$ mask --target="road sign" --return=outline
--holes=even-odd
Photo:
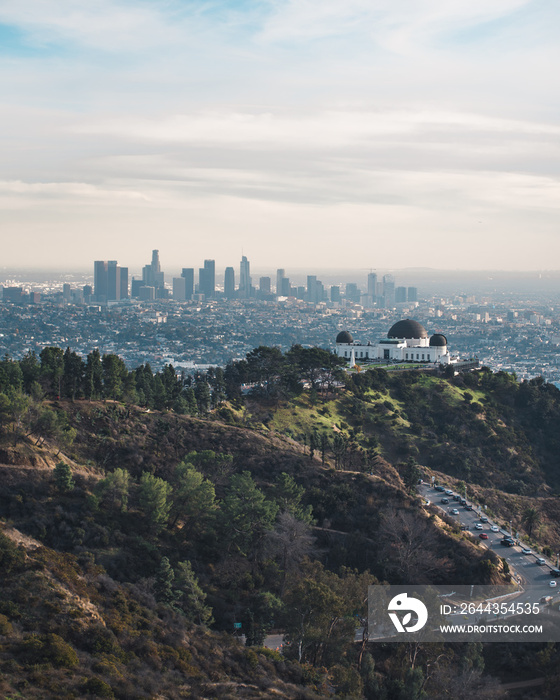
[[[237,629],[241,629],[242,625],[242,623],[240,622],[235,622],[234,624],[234,628]]]

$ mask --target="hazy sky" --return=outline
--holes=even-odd
[[[96,259],[115,259],[132,267],[150,261],[152,248],[159,248],[163,267],[199,266],[206,257],[237,266],[242,250],[255,266],[394,268],[425,266],[445,268],[560,269],[560,123],[559,119],[560,5],[557,0],[207,0],[0,0],[1,103],[0,202],[3,265],[81,267]]]

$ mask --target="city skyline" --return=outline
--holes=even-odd
[[[10,0],[0,7],[0,35],[5,67],[1,79],[4,99],[2,157],[0,168],[0,222],[5,233],[3,265],[67,269],[112,256],[134,268],[144,263],[143,252],[154,244],[181,259],[204,259],[210,239],[220,252],[215,263],[222,268],[248,250],[254,271],[273,264],[287,268],[355,267],[358,261],[381,270],[414,267],[473,270],[560,269],[558,153],[557,32],[560,9],[555,3],[525,0],[449,3],[427,0],[402,7],[382,0],[228,3],[132,2],[128,0],[105,0],[96,6],[77,0],[70,11],[66,2]]]

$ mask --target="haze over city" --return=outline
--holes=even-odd
[[[521,0],[395,3],[383,1],[242,3],[122,2],[5,1],[0,8],[0,40],[4,62],[0,194],[4,265],[11,267],[89,268],[92,260],[114,258],[139,267],[154,246],[181,265],[195,265],[210,255],[220,267],[237,263],[243,250],[257,267],[333,268],[558,269],[560,189],[558,183],[558,5]]]

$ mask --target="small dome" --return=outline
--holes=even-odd
[[[339,344],[349,344],[353,343],[353,338],[349,332],[347,331],[342,331],[337,335],[336,339],[336,343]]]
[[[406,320],[402,320],[393,325],[389,331],[387,336],[388,338],[409,339],[421,339],[429,337],[425,328],[415,320],[407,319]]]
[[[447,341],[446,337],[442,334],[435,334],[430,337],[429,345],[432,346],[430,347],[438,346],[440,347],[447,346]]]

